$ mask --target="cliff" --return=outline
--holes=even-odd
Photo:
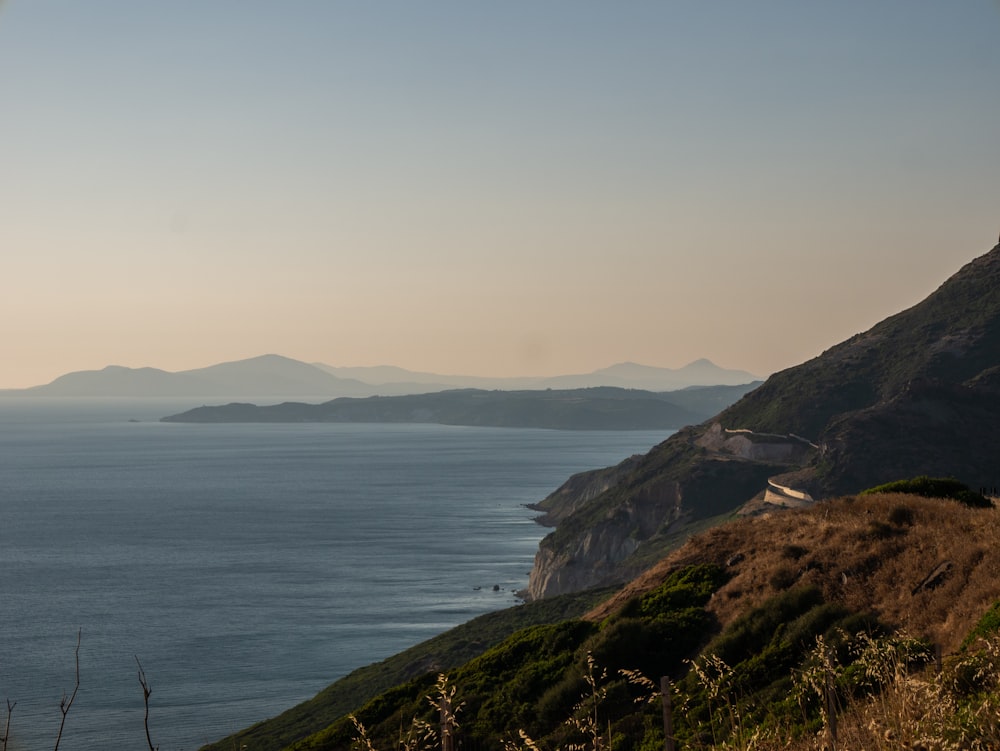
[[[805,452],[796,445],[795,452],[769,441],[770,450],[760,452],[747,447],[752,440],[743,434],[734,442],[711,440],[722,433],[718,426],[685,428],[644,455],[630,458],[615,467],[574,477],[537,506],[547,512],[541,521],[556,522],[556,529],[541,541],[529,579],[527,598],[536,599],[627,580],[641,572],[695,530],[720,520],[766,487],[768,479],[794,467],[780,456],[802,456]]]

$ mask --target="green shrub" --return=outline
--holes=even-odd
[[[787,591],[773,597],[761,606],[752,610],[734,621],[723,633],[709,644],[705,651],[716,655],[727,663],[732,665],[746,659],[769,643],[778,627],[795,619],[815,607],[823,604],[823,596],[819,589],[814,587],[802,587]]]
[[[996,601],[983,615],[964,640],[962,645],[963,649],[966,648],[980,638],[986,638],[998,633],[1000,633],[1000,601]]]
[[[728,576],[722,567],[710,563],[686,567],[670,575],[666,581],[658,587],[640,598],[639,603],[639,613],[646,617],[654,617],[680,609],[691,608],[699,608],[705,605],[713,593],[726,582]]]
[[[992,502],[981,494],[971,490],[968,486],[954,478],[932,478],[928,476],[919,476],[911,479],[895,481],[864,490],[861,494],[882,493],[907,493],[932,498],[946,498],[956,500],[970,507],[983,508],[992,507]]]

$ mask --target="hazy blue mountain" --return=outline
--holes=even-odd
[[[747,384],[760,379],[747,371],[724,369],[705,359],[700,359],[678,369],[661,368],[629,362],[621,363],[586,374],[554,377],[546,379],[542,387],[557,388],[580,388],[599,385],[609,385],[653,391],[672,391],[693,386],[724,385],[736,385]]]
[[[270,354],[244,360],[222,363],[199,369],[184,371],[181,375],[191,375],[216,386],[215,393],[231,394],[235,396],[268,394],[287,395],[323,395],[328,393],[369,395],[371,391],[370,386],[355,379],[334,376],[312,365],[279,355]]]
[[[318,363],[312,364],[273,354],[183,371],[171,372],[154,368],[131,368],[113,365],[99,370],[77,371],[60,376],[48,384],[26,389],[1,391],[3,395],[98,397],[181,397],[274,399],[355,397],[419,394],[461,388],[516,390],[539,389],[570,389],[606,386],[653,391],[671,391],[691,386],[748,384],[756,380],[750,373],[721,369],[705,359],[676,370],[643,366],[630,363],[617,365],[589,374],[539,378],[491,378],[442,375],[410,371],[392,366],[341,368]]]
[[[746,371],[721,368],[707,359],[700,359],[681,368],[675,369],[648,366],[629,362],[621,363],[589,373],[542,377],[487,377],[439,374],[407,370],[389,366],[361,367],[337,367],[315,362],[315,366],[341,378],[353,378],[372,384],[387,385],[423,385],[422,391],[431,391],[430,385],[436,388],[469,388],[515,390],[536,389],[572,389],[608,386],[656,391],[673,391],[693,386],[728,385],[740,385],[758,381],[758,377]]]
[[[266,355],[245,360],[223,363],[193,370],[170,372],[152,368],[133,368],[109,366],[101,370],[75,372],[64,375],[45,385],[10,393],[40,396],[110,397],[213,397],[217,398],[252,397],[317,397],[347,395],[368,395],[374,392],[370,386],[351,379],[338,378],[312,365],[277,355]]]
[[[10,393],[49,396],[192,396],[212,393],[212,383],[200,379],[195,375],[184,373],[173,373],[153,368],[131,368],[112,365],[99,370],[72,372],[59,377],[45,385]]]
[[[354,367],[338,367],[319,362],[312,363],[315,367],[340,378],[355,379],[371,385],[416,385],[446,388],[465,387],[457,382],[465,377],[445,376],[439,374],[408,370],[400,367],[387,365]],[[497,379],[469,377],[473,381],[492,381]]]

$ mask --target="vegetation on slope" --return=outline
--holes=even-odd
[[[932,478],[925,475],[909,479],[890,482],[862,491],[862,494],[889,493],[906,493],[929,498],[944,498],[956,500],[968,506],[984,508],[992,505],[991,501],[980,493],[973,491],[966,485],[953,478]]]
[[[446,672],[461,707],[458,733],[466,746],[490,749],[526,743],[521,732],[543,749],[587,742],[588,719],[598,710],[600,737],[622,751],[663,748],[660,708],[644,703],[660,676],[670,676],[683,711],[676,713],[675,735],[691,747],[748,747],[751,735],[761,749],[766,736],[786,744],[811,742],[829,728],[831,700],[856,735],[871,725],[871,711],[890,696],[890,680],[868,676],[864,657],[906,654],[905,669],[920,669],[940,645],[951,678],[926,677],[956,707],[949,718],[938,718],[940,737],[967,738],[986,731],[961,722],[959,714],[982,706],[982,676],[958,686],[972,663],[993,658],[966,641],[969,634],[990,636],[999,621],[995,605],[1000,597],[1000,554],[994,543],[1000,533],[1000,515],[996,510],[971,508],[954,501],[875,492],[763,518],[742,519],[702,533],[638,579],[581,618],[521,629],[466,663]],[[437,670],[413,678],[352,709],[374,748],[392,749],[415,717],[434,725],[437,713],[424,697],[436,693]],[[289,749],[348,749],[358,734],[358,727],[346,715]],[[829,674],[836,690],[828,696],[817,690],[816,676]]]
[[[712,625],[703,605],[726,576],[718,566],[696,566],[674,573],[662,586],[638,599],[627,612],[602,624],[578,619],[523,629],[450,674],[450,683],[461,688],[463,741],[479,748],[499,748],[500,740],[521,729],[534,737],[550,739],[556,746],[565,740],[561,723],[586,688],[591,658],[604,669],[616,670],[644,662],[652,669],[670,673],[680,673],[683,657],[696,648]],[[413,716],[431,719],[423,696],[433,690],[437,676],[426,675],[378,696],[354,713],[367,729],[369,737],[380,747],[395,744],[401,721],[405,726]],[[349,748],[355,736],[355,725],[345,717],[317,735],[290,747],[297,750]],[[622,722],[633,714],[633,697],[623,692],[608,698]]]
[[[274,717],[204,747],[202,751],[228,751],[245,746],[256,751],[276,751],[334,722],[378,694],[414,678],[451,670],[471,660],[518,630],[541,624],[556,623],[579,616],[611,594],[613,590],[598,589],[517,606],[485,614],[382,661],[356,670],[332,684],[314,697]]]

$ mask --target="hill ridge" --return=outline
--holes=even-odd
[[[281,398],[408,395],[459,388],[502,389],[585,388],[606,386],[662,392],[694,386],[744,385],[760,379],[745,371],[721,368],[711,363],[700,369],[683,368],[677,369],[635,365],[642,372],[622,374],[618,365],[583,374],[542,377],[486,377],[452,376],[416,372],[393,366],[376,366],[368,368],[337,368],[321,363],[308,363],[271,353],[174,372],[147,366],[135,368],[119,365],[109,365],[97,370],[82,370],[64,374],[47,383],[29,388],[0,390],[2,396],[163,396]]]

